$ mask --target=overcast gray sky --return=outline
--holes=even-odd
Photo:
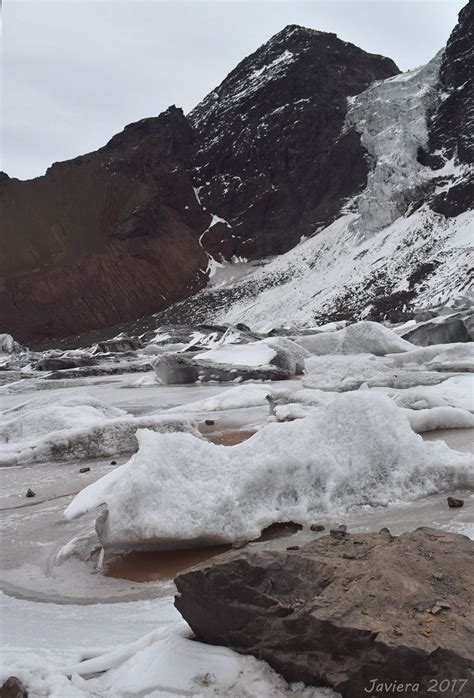
[[[221,81],[237,63],[287,24],[298,24],[325,31],[331,31],[366,50],[392,57],[403,71],[427,62],[445,43],[466,0],[180,0],[3,0],[2,75],[2,159],[0,167],[10,175],[24,179],[41,175],[52,162],[70,158],[101,146],[128,123],[157,114],[173,103],[187,112]]]

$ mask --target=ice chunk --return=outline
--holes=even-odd
[[[271,337],[263,340],[264,343],[275,349],[277,355],[272,359],[272,363],[287,371],[291,376],[304,374],[305,366],[305,360],[311,356],[310,352],[296,342],[284,337]]]
[[[433,385],[440,383],[450,375],[434,371],[420,370],[420,367],[410,365],[406,368],[397,368],[393,360],[386,357],[378,357],[368,354],[345,355],[333,354],[332,355],[314,356],[305,361],[305,371],[306,375],[302,382],[305,387],[328,391],[336,391],[341,392],[358,389],[363,385],[367,387],[383,386],[403,389],[414,386]]]
[[[417,433],[422,433],[427,431],[443,429],[474,428],[474,415],[465,409],[446,406],[428,409],[412,410],[408,409],[404,410],[412,428]]]
[[[401,338],[394,332],[379,323],[368,321],[362,321],[337,331],[299,337],[296,342],[311,352],[318,355],[339,353],[344,354],[370,353],[379,356],[393,353],[406,352],[412,349],[414,345]]]
[[[207,697],[230,696],[252,698],[270,697],[275,698],[287,698],[301,696],[308,698],[341,698],[338,694],[329,689],[322,689],[297,685],[291,690],[286,682],[264,662],[251,657],[245,657],[225,647],[207,645],[193,640],[191,631],[186,622],[182,621],[156,630],[132,643],[66,668],[64,673],[77,675],[75,682],[91,695],[124,698],[130,696],[180,696]],[[79,675],[94,676],[86,681],[79,680]]]
[[[15,341],[13,337],[10,334],[2,333],[0,335],[0,354],[10,354],[17,350],[19,346]]]
[[[127,414],[124,410],[112,407],[86,395],[77,396],[70,396],[63,398],[56,396],[53,405],[50,397],[34,398],[14,408],[3,412],[0,428],[0,444],[16,442],[26,439],[30,440],[52,432],[90,427],[105,418],[113,418],[122,417]]]
[[[402,366],[413,364],[424,365],[428,370],[462,371],[474,372],[474,342],[463,342],[459,343],[454,343],[426,346],[428,347],[415,348],[400,355],[389,356],[394,360],[395,365]]]
[[[250,344],[237,345],[227,344],[196,355],[194,359],[208,361],[213,363],[231,365],[256,367],[267,366],[277,353],[271,346],[262,341]]]
[[[80,395],[63,398],[55,397],[55,404],[47,397],[35,398],[12,409],[4,411],[2,415],[3,421],[0,427],[0,466],[15,465],[49,461],[65,461],[95,458],[135,452],[137,446],[135,435],[138,428],[149,428],[153,430],[173,430],[194,431],[194,427],[188,420],[175,416],[155,415],[135,417],[128,414],[123,410],[109,406],[87,396]]]
[[[451,377],[436,385],[424,386],[419,386],[402,390],[390,389],[382,389],[401,407],[413,409],[422,409],[447,406],[459,408],[474,412],[474,376],[465,375]]]
[[[391,362],[366,354],[344,355],[335,354],[324,356],[314,356],[305,361],[306,375],[302,382],[305,387],[329,391],[346,391],[358,389],[362,383],[379,378],[381,381],[391,373]]]
[[[140,549],[181,547],[256,538],[265,527],[275,522],[292,521],[305,523],[324,513],[342,513],[352,506],[410,500],[465,484],[473,469],[474,456],[455,452],[440,442],[426,442],[412,430],[404,413],[387,397],[371,390],[338,395],[304,418],[290,422],[268,424],[247,441],[232,447],[219,446],[188,434],[156,434],[144,429],[138,432],[139,451],[129,462],[79,493],[65,511],[66,518],[73,518],[102,504],[108,509],[99,532],[103,545]]]
[[[172,413],[195,413],[219,411],[259,406],[266,404],[267,395],[271,394],[272,390],[268,385],[262,384],[247,384],[231,388],[211,397],[201,400],[184,404],[167,410],[167,414]]]

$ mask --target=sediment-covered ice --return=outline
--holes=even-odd
[[[105,404],[95,399],[81,395],[59,399],[56,395],[53,405],[49,396],[32,399],[2,413],[2,422],[0,426],[0,466],[22,465],[50,461],[67,461],[112,456],[122,453],[131,453],[137,449],[136,432],[139,428],[167,431],[179,430],[196,432],[190,421],[176,416],[154,415],[134,417],[123,410]]]
[[[130,461],[79,493],[64,512],[67,519],[74,518],[102,504],[106,505],[106,515],[101,516],[100,537],[105,546],[145,548],[150,547],[162,548],[253,539],[269,524],[286,521],[307,522],[324,513],[342,512],[353,506],[411,500],[465,484],[473,472],[474,461],[472,455],[459,453],[438,442],[426,442],[412,430],[405,414],[387,397],[372,391],[357,391],[338,395],[304,418],[290,422],[269,424],[247,441],[232,447],[219,446],[186,434],[156,434],[144,429],[138,432],[139,451]]]

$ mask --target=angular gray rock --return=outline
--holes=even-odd
[[[324,536],[297,550],[263,550],[257,546],[229,553],[181,574],[175,580],[178,592],[174,603],[201,642],[226,646],[266,661],[289,681],[302,681],[307,684],[330,686],[347,698],[360,698],[365,695],[379,695],[374,687],[380,684],[411,686],[404,694],[430,698],[432,686],[455,686],[456,695],[469,698],[474,695],[472,647],[473,620],[472,616],[474,544],[465,536],[427,528],[393,537],[387,529],[372,534],[347,534],[342,537]]]
[[[52,356],[43,358],[39,360],[35,367],[36,371],[60,371],[82,367],[89,367],[95,364],[96,360],[90,356],[81,356],[73,357],[65,355],[63,356]]]
[[[134,338],[123,335],[112,339],[98,342],[95,347],[93,352],[94,354],[105,353],[112,353],[133,351],[142,348],[143,344],[140,339],[133,337]]]
[[[437,344],[441,344],[473,341],[474,337],[472,333],[472,313],[468,312],[434,318],[426,321],[409,330],[402,335],[403,339],[420,346],[429,346]]]

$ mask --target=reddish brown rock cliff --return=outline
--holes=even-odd
[[[98,151],[66,162],[54,164],[43,177],[24,182],[3,176],[0,182],[0,215],[2,222],[0,241],[0,329],[26,342],[34,338],[72,335],[155,312],[198,289],[206,282],[207,257],[199,242],[200,235],[209,225],[211,217],[198,203],[188,173],[194,147],[192,129],[180,110],[173,107],[156,118],[145,119],[129,126]]]

